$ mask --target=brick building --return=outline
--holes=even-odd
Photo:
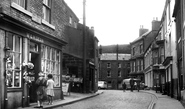
[[[0,51],[1,52],[0,59],[1,63],[0,65],[0,69],[1,92],[0,96],[1,100],[0,107],[2,109],[11,109],[19,107],[25,107],[30,105],[30,103],[36,103],[36,88],[35,81],[38,77],[38,72],[43,71],[46,77],[49,73],[53,74],[55,85],[54,90],[55,94],[54,99],[63,99],[62,85],[63,63],[65,57],[71,54],[72,58],[69,59],[73,59],[74,54],[77,58],[81,58],[81,48],[77,49],[80,51],[75,51],[76,48],[72,48],[68,47],[64,48],[68,43],[73,44],[71,41],[73,37],[69,40],[67,32],[72,30],[77,31],[78,25],[78,19],[71,9],[67,6],[64,0],[2,0],[0,3],[1,4],[0,11]],[[93,35],[89,35],[88,40],[91,40],[91,45],[87,46],[87,50],[89,54],[91,50],[95,54],[94,46],[96,46],[92,44],[99,41]],[[87,63],[88,63],[87,67],[91,66],[92,70],[91,74],[95,75],[93,71],[95,67],[94,62],[95,55],[87,55]],[[88,87],[87,90],[90,90],[90,86],[95,89],[95,84],[96,83],[87,84]],[[77,32],[76,36],[80,37],[82,32]],[[82,40],[79,40],[75,42],[77,46],[77,43]],[[90,78],[89,74],[86,75]],[[89,30],[89,34],[92,32]],[[89,82],[89,79],[85,80]],[[91,46],[93,47],[89,49]],[[34,66],[33,68],[32,63]],[[64,70],[65,73],[65,67]]]
[[[150,31],[147,29],[143,28],[143,27],[142,25],[140,29],[139,30],[139,37],[137,39],[130,43],[131,49],[130,69],[131,67],[130,72],[129,76],[130,75],[131,76],[139,79],[143,82],[145,81],[144,74],[144,54],[146,50],[154,39],[158,31],[160,25],[160,21],[157,21],[157,19],[154,19],[152,22],[152,27]]]
[[[128,77],[130,70],[130,61],[129,63],[130,55],[130,46],[128,45],[111,45],[109,46],[100,46],[101,53],[100,60],[100,67],[99,80],[102,81],[106,81],[108,86],[108,89],[121,89],[122,87],[122,80],[128,78]]]

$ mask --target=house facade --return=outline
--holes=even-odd
[[[174,18],[172,18],[173,11],[175,2],[174,0],[166,0],[166,1],[164,9],[161,20],[162,28],[162,37],[166,38],[165,39],[164,44],[165,53],[164,51],[165,57],[163,64],[163,65],[165,69],[165,90],[167,94],[168,95],[172,97],[177,97],[177,86],[178,80],[177,71],[177,67],[176,62],[177,64],[176,46],[176,31],[175,27]]]
[[[65,45],[71,44],[70,40],[76,40],[74,39],[68,40],[70,35],[66,32],[72,31],[70,29],[77,31],[77,36],[81,36],[83,29],[76,30],[83,27],[78,27],[78,19],[71,9],[67,5],[63,0],[58,1],[48,0],[4,0],[0,2],[1,5],[0,10],[0,35],[1,39],[0,43],[1,47],[0,48],[1,54],[0,59],[1,63],[0,68],[1,68],[0,72],[1,90],[0,98],[1,98],[0,108],[5,109],[10,109],[20,107],[26,107],[30,105],[30,103],[36,103],[36,88],[35,81],[38,77],[38,72],[43,72],[46,77],[49,73],[53,74],[53,78],[55,83],[54,91],[55,93],[54,100],[63,99],[62,82],[62,74],[66,71],[65,67],[64,58],[66,58],[66,54],[71,56],[73,58],[69,57],[70,62],[66,64],[68,64],[73,61],[72,67],[76,65],[81,58],[81,54],[79,54],[82,47],[76,51],[72,50],[76,50],[70,46],[66,49]],[[86,53],[91,55],[87,55],[88,70],[90,70],[92,75],[87,74],[89,78],[92,77],[92,81],[88,80],[82,82],[90,82],[86,85],[88,86],[87,90],[95,90],[94,75],[96,75],[94,70],[96,65],[94,63],[95,59],[95,47],[98,42],[89,28],[88,36],[87,40],[90,40],[91,44],[87,48]],[[71,73],[75,70],[71,68]],[[73,59],[74,54],[76,59]],[[79,69],[78,72],[79,72],[83,69]],[[80,62],[79,66],[82,67]],[[78,81],[78,77],[76,80]],[[77,54],[73,53],[76,52]],[[76,75],[76,69],[75,72]]]
[[[130,68],[131,68],[130,71],[130,76],[136,78],[140,79],[142,81],[140,82],[145,82],[144,67],[145,67],[144,58],[144,54],[147,49],[151,43],[154,39],[155,34],[156,35],[159,28],[159,26],[160,22],[156,19],[155,18],[152,22],[152,28],[149,32],[149,30],[144,28],[141,26],[141,28],[139,30],[140,35],[137,39],[130,43],[131,47],[131,51]]]
[[[122,46],[120,45],[116,45],[112,47],[113,49],[111,49],[117,51],[115,53],[108,51],[104,50],[104,47],[101,46],[100,49],[102,49],[102,52],[100,58],[100,67],[99,80],[102,81],[106,81],[108,86],[107,85],[108,89],[122,89],[122,81],[123,79],[127,79],[130,71],[130,64],[129,60],[130,58],[130,54],[128,53],[123,53],[123,51],[121,49]],[[109,50],[112,48],[109,46],[106,48],[110,48]]]
[[[165,73],[164,66],[162,64],[164,61],[164,39],[161,35],[162,30],[160,25],[160,28],[158,32],[155,36],[155,38],[154,40],[146,50],[144,54],[144,62],[145,68],[144,66],[145,81],[145,85],[152,89],[156,90],[156,92],[160,91],[161,93],[163,92],[164,94],[165,82]]]
[[[178,86],[177,91],[178,97],[177,95],[178,100],[185,100],[185,93],[184,89],[185,83],[185,75],[184,71],[185,67],[184,61],[185,63],[184,56],[185,58],[184,52],[185,54],[184,47],[184,23],[185,19],[184,15],[185,3],[183,0],[175,0],[175,3],[173,13],[173,18],[175,18],[175,22],[176,30],[176,45],[177,49],[176,47],[177,53],[177,73],[178,81],[177,79]]]
[[[150,84],[148,86],[167,95],[176,98],[180,97],[179,96],[179,72],[182,68],[176,66],[181,65],[179,62],[180,62],[181,53],[176,51],[180,50],[179,49],[179,42],[176,41],[176,34],[180,34],[176,28],[175,21],[173,17],[172,18],[175,2],[174,0],[166,0],[165,5],[161,19],[159,31],[155,37],[155,39],[145,53],[145,76],[146,76],[145,80],[147,81],[146,84]],[[150,72],[149,76],[148,72]]]

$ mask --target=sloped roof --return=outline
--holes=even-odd
[[[131,43],[137,42],[137,41],[141,39],[145,36],[149,34],[151,31],[148,31],[144,33],[144,34],[137,38],[132,42]]]
[[[102,53],[118,53],[116,52],[126,54],[130,54],[131,50],[130,49],[130,44],[123,44],[119,45],[120,44],[116,45],[110,45],[102,46],[101,44],[100,49],[102,49]],[[118,47],[118,48],[117,49],[117,47]]]
[[[100,56],[100,60],[117,60],[117,54],[115,53],[104,53]],[[131,54],[118,54],[118,60],[129,60],[131,58]]]

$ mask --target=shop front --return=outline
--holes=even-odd
[[[2,97],[2,107],[5,109],[11,109],[19,107],[26,107],[30,105],[30,103],[36,103],[36,88],[35,82],[38,77],[38,73],[42,71],[45,75],[46,78],[49,73],[53,74],[54,79],[55,83],[55,95],[54,99],[63,99],[63,94],[61,89],[62,59],[62,47],[67,43],[57,38],[50,38],[49,39],[50,35],[38,30],[32,29],[31,27],[14,25],[8,22],[4,22],[0,27],[1,46],[0,50],[1,50],[1,73],[2,76],[1,79],[4,83],[1,88],[2,92],[4,93]]]

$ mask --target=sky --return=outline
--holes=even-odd
[[[144,28],[151,30],[151,23],[154,18],[157,18],[160,22],[164,8],[165,2],[165,0],[86,0],[86,26],[90,27],[94,27],[95,32],[95,36],[97,37],[99,41],[99,45],[106,45],[125,44],[129,44],[133,41],[139,37],[139,29],[142,24]],[[73,11],[79,19],[81,24],[82,22],[83,24],[83,0],[64,0]]]

